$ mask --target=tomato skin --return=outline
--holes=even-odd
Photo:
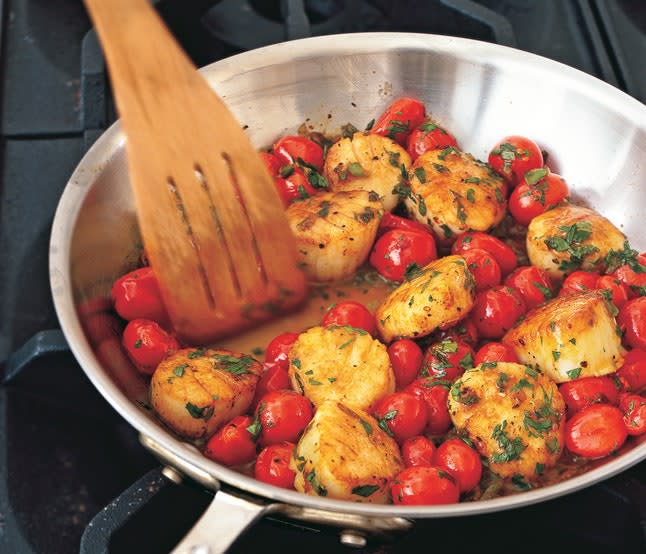
[[[319,172],[323,166],[324,156],[322,147],[313,141],[305,137],[296,135],[288,135],[280,138],[274,145],[273,150],[276,157],[284,164],[294,164],[298,163],[299,159],[308,164],[315,167]]]
[[[345,301],[334,304],[325,314],[322,321],[323,326],[335,325],[342,326],[349,326],[362,329],[374,336],[376,332],[376,322],[373,314],[361,303],[354,301]]]
[[[520,363],[515,353],[511,347],[500,342],[492,342],[485,343],[475,354],[474,362],[474,366],[477,366],[482,363],[503,362]]]
[[[454,477],[444,469],[432,466],[415,466],[404,469],[396,476],[391,487],[391,496],[394,505],[434,505],[458,503],[460,494],[460,490]]]
[[[379,426],[396,440],[400,444],[407,439],[421,433],[427,424],[428,412],[426,402],[421,398],[410,393],[400,391],[388,394],[378,401],[373,412],[374,417],[378,420]]]
[[[288,353],[299,335],[298,333],[292,332],[285,332],[272,339],[267,346],[265,354],[265,363],[275,364],[286,370],[288,369]]]
[[[473,347],[478,343],[479,339],[478,332],[474,324],[469,319],[465,319],[453,326],[439,331],[435,333],[436,340],[439,342],[445,340],[462,341],[468,343]]]
[[[263,372],[259,379],[255,390],[254,399],[251,404],[255,409],[264,395],[270,392],[291,388],[291,382],[289,376],[288,369],[277,363],[263,363]]]
[[[453,382],[457,379],[468,369],[472,368],[475,354],[470,345],[462,341],[445,340],[428,347],[424,355],[419,376],[422,377],[429,377],[434,379]]]
[[[620,397],[619,402],[619,407],[624,415],[624,421],[626,428],[628,434],[632,436],[638,436],[646,432],[646,398],[640,395],[623,393]]]
[[[294,167],[291,173],[285,177],[279,176],[274,178],[274,182],[280,197],[285,207],[289,206],[294,200],[304,199],[313,196],[317,193],[316,189],[311,185],[304,171],[298,167]]]
[[[457,481],[461,493],[469,491],[473,489],[479,484],[482,473],[482,463],[479,454],[462,440],[458,438],[453,438],[445,440],[437,449],[434,459],[434,465],[447,470]]]
[[[475,280],[476,284],[476,290],[481,291],[501,284],[501,273],[500,266],[492,255],[485,250],[478,248],[473,248],[462,251],[461,256],[465,259],[468,268]]]
[[[611,378],[604,376],[600,377],[584,377],[571,381],[560,384],[558,388],[567,406],[568,414],[572,415],[590,405],[597,403],[606,403],[614,405],[618,405],[619,395],[619,391]]]
[[[534,266],[520,266],[505,278],[504,284],[517,290],[522,297],[528,310],[541,304],[555,296],[555,288],[548,274],[543,270]]]
[[[402,461],[406,467],[421,466],[432,466],[436,448],[433,441],[422,435],[418,435],[409,438],[404,441],[401,446]]]
[[[405,388],[404,391],[423,398],[426,402],[428,411],[428,418],[425,432],[432,436],[438,436],[447,432],[453,424],[448,410],[447,403],[449,387],[435,379],[431,378],[418,378]]]
[[[609,275],[603,275],[598,278],[596,285],[597,289],[610,291],[611,298],[612,302],[617,308],[621,308],[626,303],[630,297],[630,291],[627,286],[617,279]]]
[[[562,176],[549,172],[546,167],[529,171],[511,193],[508,204],[509,211],[514,219],[521,225],[528,226],[533,218],[557,206],[569,197],[569,188]],[[545,175],[534,183],[537,175]]]
[[[429,227],[419,222],[406,218],[394,215],[391,213],[386,211],[383,215],[378,228],[377,237],[390,230],[399,230],[416,231],[433,235]]]
[[[388,137],[394,140],[401,145],[405,146],[407,138],[411,131],[422,123],[425,117],[425,107],[423,103],[418,100],[406,97],[402,97],[395,100],[383,113],[377,120],[373,126],[371,132],[379,135]]]
[[[623,364],[616,373],[621,380],[627,384],[627,389],[631,392],[640,392],[646,388],[646,351],[638,348],[634,348],[626,353],[624,357]]]
[[[272,177],[278,176],[279,171],[283,162],[277,156],[270,152],[260,151],[259,155],[265,166]]]
[[[578,456],[594,459],[604,457],[619,449],[627,439],[627,431],[624,423],[622,411],[617,407],[606,404],[593,404],[576,413],[566,422],[565,431],[565,444],[569,451]]]
[[[254,477],[260,481],[279,487],[287,489],[292,489],[294,480],[296,474],[289,466],[290,461],[295,445],[289,442],[276,443],[262,449],[257,458],[254,469]]]
[[[639,297],[631,299],[620,308],[616,319],[619,326],[623,332],[623,340],[624,344],[632,348],[639,348],[646,351],[646,297]]]
[[[253,460],[256,455],[256,443],[254,438],[247,428],[253,424],[253,418],[246,415],[241,415],[235,417],[216,432],[208,441],[203,453],[207,457],[217,462],[227,466],[236,466],[243,465]]]
[[[513,135],[504,137],[492,148],[488,156],[488,164],[507,181],[510,185],[515,186],[524,176],[529,170],[542,168],[544,164],[542,152],[539,146],[533,141],[526,137]]]
[[[516,290],[508,286],[501,285],[476,294],[475,301],[469,316],[475,325],[481,338],[500,339],[516,322],[526,311],[525,302]]]
[[[558,296],[595,290],[597,286],[597,282],[600,276],[599,273],[578,270],[567,275],[562,284]]]
[[[385,278],[393,281],[400,282],[404,280],[407,270],[412,267],[423,267],[437,258],[437,250],[434,238],[430,233],[406,230],[387,230],[374,244],[369,260],[370,264]]]
[[[425,152],[450,147],[458,147],[456,138],[450,133],[431,120],[427,119],[411,131],[406,142],[406,149],[410,156],[412,161],[414,161]]]
[[[387,349],[392,367],[395,375],[397,389],[401,389],[411,383],[417,376],[421,367],[423,357],[423,353],[419,345],[412,340],[408,339],[399,339],[390,344]]]
[[[130,272],[117,279],[112,288],[111,295],[115,310],[122,318],[129,321],[135,319],[149,319],[163,325],[167,325],[168,319],[167,312],[163,302],[157,279],[151,267],[144,267]]]
[[[616,269],[611,275],[628,287],[631,298],[639,295],[639,289],[646,286],[646,272],[637,272],[628,265],[623,265]],[[646,270],[646,253],[641,253],[636,256],[636,262]]]
[[[138,370],[145,375],[152,375],[159,364],[167,355],[179,349],[179,344],[176,338],[165,330],[155,321],[144,319],[136,319],[129,322],[124,329],[122,337],[122,343],[129,357]]]
[[[284,442],[291,442],[296,443],[300,435],[313,416],[313,407],[309,400],[295,391],[291,390],[275,390],[264,395],[260,398],[255,414],[261,426],[259,441],[262,446]]]
[[[452,253],[460,255],[463,251],[474,248],[482,249],[490,253],[498,263],[503,276],[507,275],[517,267],[518,263],[516,255],[511,247],[499,239],[486,233],[473,231],[461,234],[452,246]]]

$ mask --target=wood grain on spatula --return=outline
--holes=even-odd
[[[304,299],[306,288],[304,274],[297,268],[295,244],[282,205],[271,178],[252,144],[238,122],[185,55],[147,0],[85,0],[105,53],[121,124],[125,133],[129,175],[145,250],[159,280],[163,297],[175,330],[180,338],[189,343],[203,344],[243,329],[295,307]]]

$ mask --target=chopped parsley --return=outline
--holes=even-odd
[[[420,183],[425,183],[426,181],[426,173],[424,168],[422,167],[417,167],[414,171],[415,174]]]
[[[186,409],[191,416],[196,419],[203,419],[206,421],[212,417],[214,410],[213,406],[207,406],[199,407],[189,402],[185,406]]]
[[[215,354],[211,357],[215,360],[215,368],[221,370],[226,371],[235,375],[238,376],[251,372],[249,370],[256,360],[249,356],[235,357],[237,356]]]
[[[178,377],[182,377],[183,376],[185,371],[189,366],[187,363],[176,366],[173,370],[174,375]]]
[[[507,424],[507,420],[503,420],[501,424],[496,425],[491,436],[497,442],[501,452],[492,454],[491,459],[492,463],[504,463],[519,459],[526,446],[520,437],[514,437],[512,440],[508,435],[506,430]]]
[[[582,369],[581,367],[577,367],[566,372],[567,376],[568,374],[569,379],[573,380],[577,379],[580,375]]]
[[[581,221],[568,226],[559,226],[559,230],[564,233],[561,237],[556,235],[550,237],[545,240],[545,244],[551,249],[561,253],[566,253],[570,256],[569,260],[561,260],[559,267],[560,270],[567,271],[578,269],[586,257],[599,251],[598,247],[589,244],[585,245],[581,244],[592,235],[592,226],[590,222],[585,221]]]
[[[366,174],[362,166],[357,162],[353,162],[348,165],[348,170],[350,174],[356,177],[359,177],[367,175]]]
[[[364,497],[369,497],[380,488],[379,485],[359,485],[361,486],[354,487],[351,492],[353,494]]]

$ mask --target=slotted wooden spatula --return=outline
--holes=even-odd
[[[280,200],[269,174],[246,134],[222,101],[198,72],[147,0],[84,0],[97,30],[106,58],[121,123],[127,139],[126,147],[129,175],[146,252],[158,278],[171,321],[179,337],[189,343],[203,344],[245,328],[296,306],[305,296],[305,277],[296,264],[296,247]]]

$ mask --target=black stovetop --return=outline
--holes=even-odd
[[[2,81],[0,195],[0,247],[6,263],[0,265],[0,355],[6,382],[0,390],[0,552],[58,554],[78,551],[83,537],[83,552],[165,552],[175,544],[209,501],[209,494],[192,485],[174,486],[161,476],[158,462],[139,445],[136,434],[92,387],[60,337],[50,294],[47,263],[49,232],[56,204],[67,181],[85,151],[115,117],[97,44],[80,0],[0,0],[0,57]],[[514,46],[581,68],[646,103],[646,74],[642,68],[646,47],[646,4],[641,0],[309,0],[303,1],[217,0],[157,1],[159,10],[197,65],[203,65],[245,49],[312,34],[393,30],[457,35]],[[391,543],[369,543],[363,552],[397,553],[428,549],[521,549],[526,552],[585,550],[589,553],[637,552],[646,550],[646,465],[642,463],[616,477],[572,495],[535,506],[484,516],[418,522],[412,532]],[[346,552],[334,530],[314,529],[266,518],[232,548],[233,552],[295,551],[306,547],[310,552]],[[294,7],[306,6],[306,18]]]

